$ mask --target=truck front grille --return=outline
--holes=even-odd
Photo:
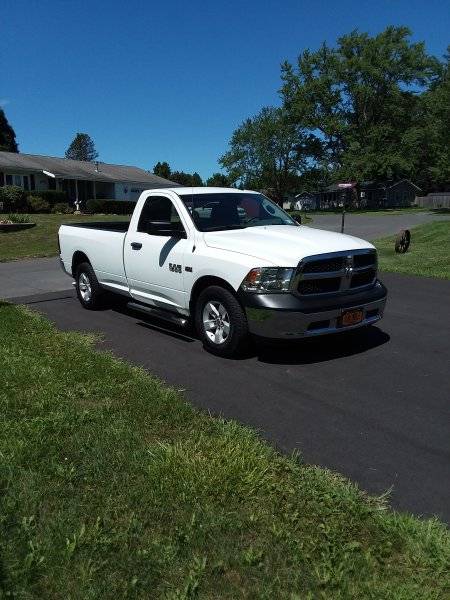
[[[343,266],[344,257],[336,257],[333,258],[317,260],[305,263],[303,271],[305,273],[335,272],[341,270]]]
[[[307,296],[351,291],[371,286],[375,283],[377,272],[377,255],[375,250],[356,250],[333,253],[326,255],[319,255],[307,257],[301,261],[297,269],[294,287],[298,294]]]
[[[299,293],[304,295],[326,293],[337,292],[340,288],[340,278],[327,278],[325,279],[315,279],[303,280],[299,282],[298,289]]]

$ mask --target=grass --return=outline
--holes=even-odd
[[[410,207],[401,207],[389,209],[356,209],[346,210],[346,214],[359,214],[375,216],[397,215],[401,214],[410,213],[431,212],[435,212],[439,209],[431,209],[412,206]],[[342,215],[342,208],[338,209],[333,209],[315,210],[307,211],[307,214],[315,215],[334,214]],[[442,211],[446,209],[440,209]]]
[[[450,279],[450,221],[439,221],[415,227],[411,231],[411,246],[406,254],[395,254],[394,245],[395,237],[387,237],[374,242],[379,254],[379,265],[381,270],[423,276]]]
[[[0,439],[0,552],[0,597],[31,599],[115,599],[122,598],[201,599],[314,599],[318,598],[435,599],[448,597],[449,585],[450,536],[447,527],[434,520],[422,520],[389,510],[385,499],[369,497],[344,478],[332,472],[302,463],[298,457],[283,457],[250,430],[194,410],[180,395],[143,371],[93,349],[94,338],[79,334],[58,332],[46,319],[17,306],[0,305],[0,360],[2,365]]]
[[[80,215],[35,214],[30,216],[30,220],[37,223],[36,227],[22,231],[4,233],[0,233],[0,262],[11,261],[9,260],[54,256],[58,255],[57,238],[57,233],[59,226],[63,223],[87,221],[108,221],[127,220],[128,217],[113,215],[94,215],[90,216]]]

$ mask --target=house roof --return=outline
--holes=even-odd
[[[90,180],[108,182],[126,182],[143,183],[153,188],[158,187],[173,187],[179,185],[173,182],[134,166],[117,165],[99,162],[97,172],[95,162],[79,161],[69,159],[37,155],[6,152],[0,152],[0,170],[17,171],[18,174],[24,171],[40,173],[45,172],[58,178]]]

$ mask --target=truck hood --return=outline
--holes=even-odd
[[[263,261],[266,265],[287,266],[296,266],[300,260],[307,256],[325,253],[349,250],[373,248],[372,244],[361,239],[348,235],[302,226],[297,227],[272,225],[268,226],[249,227],[245,229],[231,230],[204,233],[204,239],[207,246],[255,257]]]

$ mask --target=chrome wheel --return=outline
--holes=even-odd
[[[226,309],[219,301],[212,300],[207,302],[204,307],[202,317],[204,330],[209,339],[215,344],[219,345],[224,343],[230,335],[230,319]]]
[[[92,295],[92,290],[91,283],[88,276],[83,272],[79,274],[78,285],[80,294],[84,302],[90,302]]]

